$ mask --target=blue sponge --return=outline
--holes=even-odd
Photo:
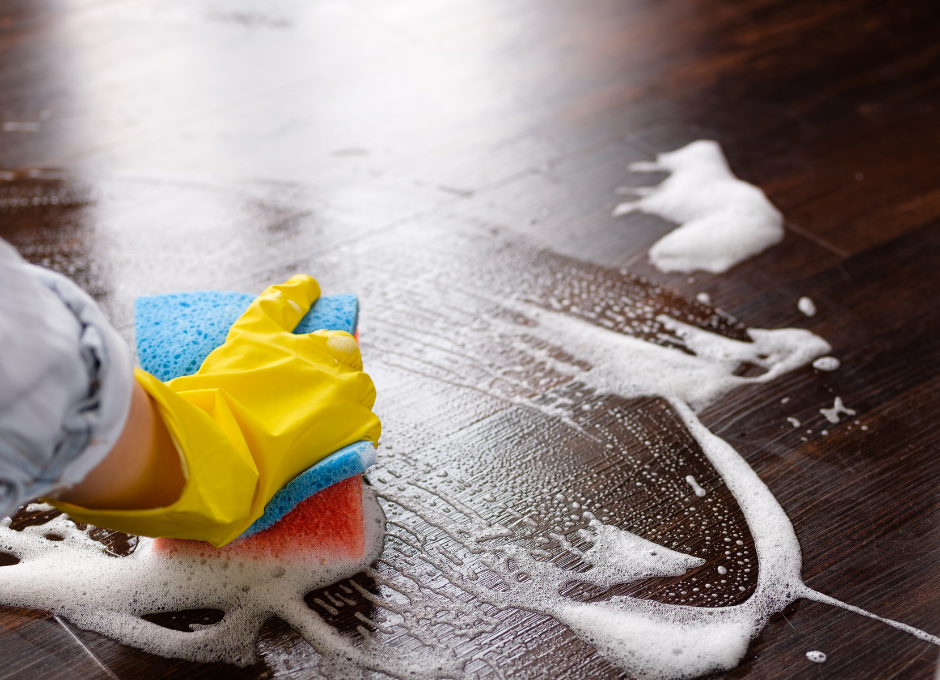
[[[142,368],[164,382],[183,375],[190,375],[196,372],[210,352],[223,343],[232,324],[245,310],[255,297],[249,294],[233,292],[203,291],[140,297],[135,302],[135,330],[138,359]],[[355,332],[358,319],[358,298],[354,295],[338,295],[319,298],[293,331],[299,334],[324,329]]]
[[[209,354],[223,343],[232,324],[246,309],[254,297],[248,294],[233,292],[204,291],[170,294],[138,298],[135,302],[135,331],[138,359],[142,368],[164,382],[180,376],[194,374]],[[354,475],[362,473],[375,462],[375,450],[372,442],[360,441],[345,447],[323,459],[292,480],[274,495],[265,508],[265,512],[240,537],[246,537],[271,527],[299,503],[321,490]],[[346,331],[355,334],[358,320],[358,298],[354,295],[338,295],[320,298],[298,324],[293,333],[302,334],[321,329]]]
[[[293,479],[276,493],[267,504],[263,515],[238,537],[244,538],[269,528],[294,508],[297,504],[321,490],[350,477],[364,472],[375,463],[376,457],[374,445],[369,441],[360,441],[345,447],[323,459]]]

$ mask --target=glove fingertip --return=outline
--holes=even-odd
[[[318,299],[321,293],[320,287],[315,278],[308,274],[304,273],[300,273],[293,276],[282,285],[294,288],[302,294],[300,296],[303,301],[300,306],[309,306]]]

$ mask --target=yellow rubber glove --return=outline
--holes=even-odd
[[[210,353],[196,374],[177,378],[165,384],[139,369],[135,378],[155,402],[180,454],[186,483],[180,498],[169,507],[140,510],[94,510],[55,500],[53,504],[79,521],[140,535],[197,539],[221,546],[237,537],[260,516],[271,497],[295,476],[336,450],[362,439],[378,443],[381,423],[371,410],[376,395],[372,380],[363,372],[358,346],[352,335],[339,331],[322,331],[298,336],[291,332],[321,292],[316,281],[308,275],[296,275],[285,283],[267,288],[232,326],[224,344]]]

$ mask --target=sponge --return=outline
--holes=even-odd
[[[241,534],[240,538],[244,538],[265,530],[273,526],[305,499],[318,492],[343,480],[364,472],[375,463],[376,457],[374,445],[368,441],[360,441],[343,448],[315,464],[289,482],[275,494],[267,504],[263,515]]]
[[[231,326],[247,308],[255,296],[246,293],[215,291],[199,291],[168,294],[138,298],[135,302],[135,331],[138,359],[142,368],[164,382],[177,377],[195,373],[212,350],[223,344]],[[355,334],[358,318],[358,298],[354,295],[336,295],[319,298],[293,331],[297,334],[308,333],[319,329],[340,330]]]
[[[221,555],[259,560],[298,561],[361,559],[365,551],[365,539],[361,475],[355,475],[332,485],[304,499],[289,513],[269,529],[247,537],[241,537],[221,548],[215,548],[207,542],[170,538],[158,538],[152,543],[154,552],[176,557],[202,558]]]
[[[261,516],[237,539],[224,548],[255,556],[279,556],[291,546],[315,543],[318,550],[337,551],[351,557],[360,557],[364,548],[361,474],[376,461],[372,442],[355,442],[333,453],[296,477],[271,498]],[[236,292],[202,291],[143,297],[135,300],[135,330],[138,358],[141,367],[162,381],[196,372],[209,353],[224,342],[230,327],[254,299],[251,295]],[[356,333],[358,318],[358,299],[354,294],[320,297],[293,331],[298,334],[324,329]],[[155,549],[179,553],[205,549],[208,544],[177,539],[158,539]]]

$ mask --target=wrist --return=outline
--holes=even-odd
[[[140,385],[134,380],[128,417],[120,437],[104,459],[78,484],[58,494],[57,499],[92,509],[142,509],[168,506],[180,497],[185,481],[176,447],[153,401]]]

